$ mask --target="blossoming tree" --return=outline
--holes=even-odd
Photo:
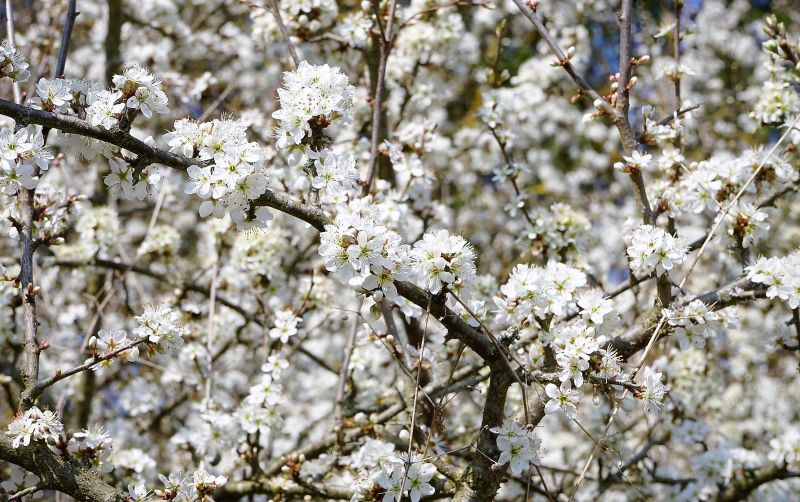
[[[800,14],[791,1],[473,0],[141,0],[46,0],[36,3],[5,1],[6,38],[0,49],[0,232],[0,495],[11,500],[40,497],[91,501],[316,500],[744,500],[788,500],[800,490],[800,207],[796,203],[800,171]]]

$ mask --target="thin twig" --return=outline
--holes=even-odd
[[[339,432],[343,431],[343,405],[344,397],[347,385],[347,379],[350,363],[355,346],[355,342],[359,324],[359,319],[356,315],[354,325],[348,338],[346,343],[342,365],[339,371],[339,377],[335,405],[335,429]]]
[[[36,485],[23,489],[17,492],[8,498],[8,502],[11,502],[17,500],[21,500],[23,497],[31,495],[45,488],[40,484],[36,484]]]
[[[763,159],[734,197],[721,213],[717,213],[713,227],[706,237],[686,274],[680,283],[678,288],[683,288],[687,280],[706,249],[708,244],[725,219],[725,218],[732,208],[738,201],[753,181],[759,174],[767,162],[777,150],[798,122],[800,119],[800,115],[798,115]]]
[[[612,117],[616,116],[617,112],[612,105],[595,91],[591,86],[581,75],[577,73],[569,60],[553,36],[545,26],[538,13],[529,6],[527,0],[513,0],[516,5],[534,26],[554,54],[558,60],[558,64],[564,68],[565,70],[582,91],[592,99],[596,106]]]
[[[373,101],[373,109],[371,139],[370,155],[365,183],[363,189],[363,196],[369,194],[377,169],[378,149],[380,141],[381,122],[385,89],[385,78],[387,61],[394,41],[393,27],[396,7],[396,0],[390,0],[388,19],[385,31],[380,20],[381,15],[379,9],[377,0],[372,0],[377,23],[380,29],[379,44],[380,55]]]
[[[287,47],[287,51],[289,54],[294,68],[298,68],[300,61],[298,57],[290,35],[285,25],[280,12],[279,4],[279,0],[269,0],[272,12],[281,34]]]
[[[15,39],[14,14],[13,6],[11,0],[6,0],[5,3],[6,25],[7,38],[9,43],[12,48],[16,48]],[[14,81],[12,83],[14,102],[18,104],[22,102],[21,90],[18,82]]]

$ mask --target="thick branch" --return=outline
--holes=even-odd
[[[77,466],[51,450],[41,442],[35,441],[25,447],[13,448],[9,437],[4,434],[0,434],[0,459],[17,465],[35,474],[40,478],[43,488],[56,490],[71,496],[80,501],[91,502],[122,502],[127,498],[99,478],[95,473]]]
[[[762,285],[752,283],[745,278],[739,278],[726,285],[716,289],[679,302],[672,308],[677,311],[692,301],[698,299],[704,302],[711,310],[718,310],[741,303],[765,297],[766,289]],[[661,317],[661,312],[655,307],[640,325],[622,335],[616,337],[608,342],[607,346],[616,350],[623,358],[627,358],[641,350],[648,344],[649,340]]]
[[[746,500],[750,494],[763,485],[772,481],[796,477],[800,477],[800,473],[796,473],[788,471],[785,466],[770,465],[752,474],[745,475],[741,478],[733,481],[723,490],[719,494],[717,498],[718,502],[730,502]]]

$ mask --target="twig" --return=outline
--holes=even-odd
[[[63,32],[55,69],[55,78],[64,78],[65,65],[71,37],[75,21],[78,14],[76,10],[76,0],[68,0],[67,14],[65,20]]]
[[[610,116],[615,117],[618,113],[610,103],[597,93],[585,79],[576,72],[570,61],[562,50],[553,36],[545,26],[538,13],[529,6],[526,0],[513,0],[516,5],[534,26],[554,54],[558,60],[559,65],[563,67],[579,88],[593,100],[594,104]]]
[[[269,0],[272,12],[278,25],[281,34],[287,47],[287,51],[289,54],[294,68],[298,68],[300,61],[298,57],[290,35],[283,21],[280,11],[279,4],[279,0]]]
[[[46,389],[59,381],[73,375],[92,368],[102,362],[109,360],[130,349],[147,341],[149,339],[145,337],[136,340],[105,354],[96,357],[82,364],[65,371],[57,371],[55,375],[49,378],[40,381],[36,384],[34,399]]]
[[[787,137],[794,127],[800,120],[800,115],[798,115],[762,160],[759,165],[739,190],[734,197],[722,212],[718,212],[715,219],[715,223],[703,242],[689,269],[679,285],[679,289],[683,287],[716,232],[722,224],[726,216],[744,193],[752,182],[759,174],[767,162],[772,156]]]
[[[11,502],[16,500],[20,500],[24,497],[35,493],[45,488],[40,484],[36,484],[36,485],[23,489],[17,492],[8,498],[8,502]]]
[[[396,7],[396,0],[390,0],[388,19],[385,31],[380,20],[381,16],[377,0],[372,0],[377,23],[380,29],[379,44],[380,55],[373,101],[373,109],[371,139],[370,156],[368,165],[367,176],[363,189],[363,196],[369,195],[377,168],[378,148],[380,140],[381,124],[385,86],[385,77],[387,61],[394,41],[393,27]]]
[[[6,0],[5,3],[6,25],[7,38],[11,47],[16,47],[15,40],[14,13],[13,6],[11,0]],[[12,84],[14,102],[18,104],[22,102],[21,90],[18,82],[14,81]]]
[[[217,254],[215,253],[212,269],[208,309],[209,309],[207,326],[205,364],[206,362],[205,375],[204,403],[205,420],[211,420],[210,414],[211,406],[211,399],[213,379],[213,340],[215,329],[214,321],[215,317],[217,278],[218,269]],[[207,445],[205,441],[200,450],[200,465],[202,470],[205,464],[205,459],[207,452]],[[214,425],[209,422],[209,426]]]
[[[638,147],[638,142],[630,125],[627,115],[628,108],[627,103],[628,95],[627,91],[619,101],[625,104],[616,108],[594,90],[583,77],[578,74],[555,39],[545,26],[537,12],[531,8],[525,0],[513,0],[518,7],[534,26],[558,59],[558,65],[563,67],[568,74],[583,92],[591,98],[595,107],[611,117],[612,121],[619,131],[625,155],[630,155]],[[649,203],[641,172],[637,170],[630,174],[636,198],[642,214],[643,223],[653,223],[655,215]],[[620,72],[627,74],[631,65],[630,56],[630,21],[627,25],[627,34],[623,33],[621,37]],[[627,88],[629,82],[626,75],[624,82],[619,82],[619,89]],[[627,19],[630,20],[630,13],[628,13]],[[631,0],[624,0],[630,4]]]
[[[340,433],[343,429],[343,404],[347,383],[347,379],[350,363],[355,346],[355,341],[358,330],[359,322],[359,318],[355,316],[354,325],[346,344],[343,363],[339,371],[339,377],[335,405],[335,429]]]

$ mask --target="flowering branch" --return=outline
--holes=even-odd
[[[593,101],[594,105],[607,114],[612,117],[616,117],[618,113],[611,104],[598,94],[586,80],[581,75],[577,73],[569,59],[544,24],[537,11],[531,7],[532,2],[524,0],[514,0],[514,2],[520,10],[534,26],[556,57],[559,63],[578,86],[582,92],[588,95]]]
[[[623,1],[622,31],[620,42],[620,75],[625,75],[624,79],[620,78],[618,93],[618,105],[616,109],[610,103],[596,92],[574,69],[570,61],[542,21],[536,10],[530,7],[530,2],[523,0],[513,0],[517,6],[530,21],[556,56],[559,63],[576,83],[580,89],[591,97],[595,107],[609,115],[619,132],[625,156],[630,156],[636,150],[638,143],[629,122],[627,115],[628,109],[629,83],[628,76],[631,65],[630,31],[631,27],[630,16],[631,0]],[[655,214],[652,210],[647,196],[641,171],[635,170],[630,173],[635,194],[641,210],[643,223],[652,224],[655,220]]]
[[[85,363],[64,371],[57,370],[55,375],[46,379],[39,381],[36,385],[34,392],[34,398],[41,394],[45,389],[63,379],[76,374],[93,368],[100,363],[114,358],[130,349],[135,347],[148,340],[146,337],[135,340],[116,349],[110,352],[100,355],[94,357]]]

